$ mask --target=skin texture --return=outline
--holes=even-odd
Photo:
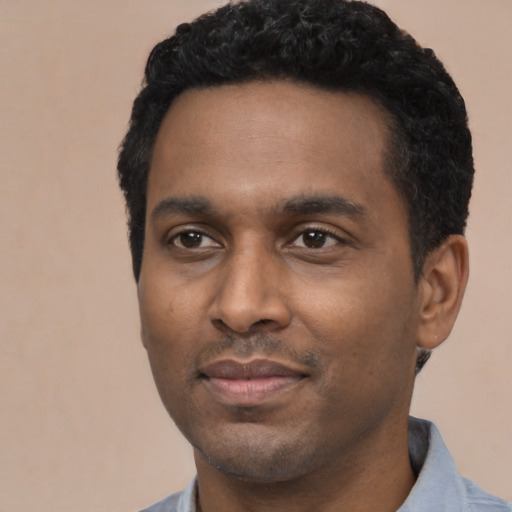
[[[464,239],[454,235],[428,257],[419,284],[414,282],[405,205],[384,172],[387,140],[386,116],[370,99],[353,94],[337,93],[285,82],[264,82],[184,92],[171,107],[158,134],[149,177],[145,245],[138,289],[142,326],[142,337],[162,401],[178,426],[194,447],[202,510],[397,510],[415,481],[408,460],[406,430],[418,346],[433,348],[446,338],[455,320],[467,276],[467,251]],[[262,374],[250,386],[245,378],[224,378],[226,360],[243,372],[253,363],[263,365]],[[287,375],[268,375],[271,364],[285,366]],[[209,368],[219,361],[222,368],[212,378]]]

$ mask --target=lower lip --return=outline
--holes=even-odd
[[[282,377],[274,376],[274,377],[250,379],[239,380],[219,378],[209,378],[204,381],[210,389],[221,401],[230,405],[245,406],[255,406],[276,397],[297,385],[303,379],[300,377]]]

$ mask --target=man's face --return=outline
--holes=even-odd
[[[209,464],[223,472],[251,480],[285,480],[315,471],[328,470],[353,460],[368,460],[395,443],[397,432],[405,427],[414,377],[418,298],[413,276],[405,205],[385,173],[386,121],[381,109],[368,99],[355,94],[335,93],[284,82],[270,82],[227,86],[185,92],[170,108],[157,137],[148,184],[146,232],[139,293],[143,340],[161,398],[179,428],[194,446],[198,465]]]

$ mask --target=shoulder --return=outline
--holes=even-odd
[[[178,512],[178,506],[181,497],[183,493],[179,492],[171,495],[143,510],[140,512]]]
[[[189,484],[185,490],[171,495],[140,512],[196,512],[196,479],[194,478]]]
[[[512,512],[512,505],[499,498],[489,494],[483,490],[473,482],[467,479],[461,478],[465,489],[464,497],[466,502],[467,510],[471,512]]]
[[[431,422],[410,417],[409,424],[409,455],[413,469],[417,475],[417,480],[407,499],[398,512],[429,512],[433,510],[440,512],[512,512],[512,506],[500,498],[488,494],[475,484],[459,475],[456,466],[437,429]]]

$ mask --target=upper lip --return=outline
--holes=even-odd
[[[301,378],[307,376],[305,372],[291,367],[279,362],[266,359],[255,359],[248,361],[241,361],[233,359],[223,359],[207,364],[201,368],[199,374],[204,377],[237,380],[260,379],[275,377],[286,377]]]

